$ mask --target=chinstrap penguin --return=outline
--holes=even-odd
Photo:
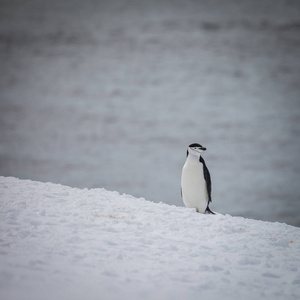
[[[200,154],[207,149],[198,143],[190,144],[187,150],[187,158],[182,170],[181,185],[181,193],[183,201],[186,207],[191,208],[195,208],[197,212],[202,213],[214,214],[209,207],[209,202],[212,202],[211,195],[211,181],[210,174],[204,160]]]

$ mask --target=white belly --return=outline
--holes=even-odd
[[[196,208],[197,212],[204,213],[207,207],[208,201],[208,196],[206,184],[203,173],[203,165],[200,163],[192,163],[186,162],[183,167],[181,181],[182,195],[183,201],[186,207],[191,208]]]

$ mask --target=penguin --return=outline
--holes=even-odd
[[[209,171],[201,154],[201,153],[207,149],[201,145],[197,143],[193,143],[188,146],[187,153],[187,158],[182,170],[181,183],[181,195],[184,203],[186,207],[191,208],[195,208],[197,212],[207,214],[216,214],[209,209],[209,203],[212,202],[211,193],[211,179]]]

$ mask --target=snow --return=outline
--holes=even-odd
[[[286,224],[266,222],[219,214],[215,215],[198,214],[192,209],[147,201],[144,199],[99,188],[93,189],[81,189],[50,183],[45,183],[8,177],[0,177],[0,298],[4,300],[31,299],[145,299],[299,299],[300,291],[300,229]]]

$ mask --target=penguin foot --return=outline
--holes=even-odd
[[[214,215],[216,214],[212,211],[211,211],[209,207],[207,206],[205,213],[206,214],[214,214]]]

